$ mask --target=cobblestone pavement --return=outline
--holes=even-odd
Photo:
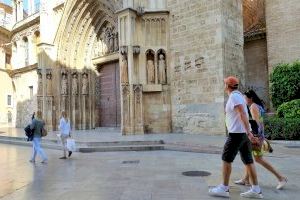
[[[170,151],[130,152],[93,153],[87,154],[76,153],[71,159],[65,160],[58,159],[61,155],[61,151],[45,149],[50,159],[48,164],[42,164],[37,161],[35,165],[28,162],[31,152],[31,148],[11,145],[0,144],[0,200],[7,200],[77,200],[181,200],[204,200],[219,199],[207,196],[208,187],[219,184],[221,179],[221,162],[219,154],[207,154]],[[257,166],[260,182],[265,198],[271,200],[284,200],[299,199],[300,191],[300,149],[295,148],[282,151],[283,147],[276,146],[274,154],[266,158],[279,170],[289,178],[289,182],[285,190],[279,191],[275,189],[277,183],[275,178],[261,167]],[[232,180],[240,178],[243,172],[241,162],[238,157],[233,166]],[[184,177],[181,172],[196,171],[207,171],[212,174],[207,177]],[[248,188],[232,185],[231,190],[231,199],[241,199],[238,194]]]

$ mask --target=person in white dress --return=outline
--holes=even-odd
[[[63,150],[63,157],[60,157],[60,159],[67,159],[67,155],[66,157],[67,152],[68,151],[68,157],[70,157],[72,155],[72,151],[70,151],[69,152],[67,148],[67,138],[71,137],[71,131],[70,120],[69,120],[65,111],[62,111],[61,116],[60,122],[59,124],[60,136],[62,144]]]

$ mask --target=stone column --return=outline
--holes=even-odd
[[[38,78],[38,83],[37,98],[37,110],[41,110],[42,112],[43,108],[43,86],[42,71],[43,70],[39,69],[37,70]]]
[[[46,108],[44,112],[47,112],[43,115],[46,116],[45,120],[48,128],[49,130],[53,130],[53,100],[52,83],[52,71],[51,69],[47,69],[46,72],[46,93],[47,97],[46,98]]]
[[[12,1],[12,25],[14,25],[17,21],[17,6],[16,1]]]
[[[135,84],[133,85],[134,99],[134,120],[134,134],[144,134],[144,122],[143,117],[144,119],[143,110],[143,105],[142,100],[143,102],[143,96],[142,85],[140,84]]]
[[[82,85],[81,85],[82,103],[81,107],[82,113],[82,127],[83,129],[87,129],[88,127],[87,121],[87,117],[86,116],[88,111],[87,108],[88,99],[89,91],[89,76],[87,72],[83,72],[81,81]]]
[[[24,10],[23,1],[24,0],[19,0],[17,4],[17,21],[20,21],[24,19],[23,10]]]
[[[77,72],[73,72],[71,78],[71,90],[72,94],[71,99],[71,105],[72,125],[72,129],[75,130],[78,125],[78,118],[77,113],[78,107],[77,103],[78,105],[77,97],[78,99],[78,74]]]

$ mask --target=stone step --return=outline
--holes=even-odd
[[[100,141],[94,142],[78,141],[75,139],[77,145],[85,147],[107,146],[120,146],[139,145],[160,145],[165,143],[161,140],[147,141],[129,141],[131,140],[125,141],[114,141],[98,142]],[[16,137],[4,136],[0,136],[0,141],[3,140],[23,141],[27,141],[27,138],[23,137]],[[56,144],[60,144],[60,140],[59,139],[43,138],[42,141],[42,143]]]
[[[101,152],[105,152],[122,151],[149,151],[160,150],[164,150],[164,145],[132,145],[130,146],[102,146],[88,147],[78,148],[78,151],[84,153]]]
[[[158,150],[162,150],[164,149],[164,145],[162,141],[117,141],[113,142],[76,142],[76,151],[84,153],[99,152],[125,151],[145,151]],[[28,146],[32,146],[31,142],[26,141],[26,138],[14,137],[0,136],[0,143],[17,145]],[[41,145],[42,147],[50,149],[55,149],[60,150],[61,148],[61,144],[56,140],[47,139],[43,139]]]

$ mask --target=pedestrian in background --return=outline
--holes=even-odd
[[[43,131],[45,124],[44,120],[42,118],[42,113],[41,111],[37,111],[36,116],[32,121],[31,126],[30,124],[30,129],[33,130],[33,141],[32,139],[33,147],[32,156],[30,160],[30,162],[34,163],[36,158],[37,153],[38,154],[40,155],[42,159],[42,163],[47,163],[48,159],[44,151],[41,146],[42,131]]]
[[[68,156],[69,158],[72,154],[72,151],[69,151],[67,148],[67,140],[70,136],[71,138],[71,133],[70,120],[69,120],[65,111],[62,111],[61,116],[60,122],[59,124],[60,136],[62,144],[63,150],[63,157],[60,157],[60,159],[67,159],[66,155],[68,150]]]
[[[256,125],[258,127],[257,132],[258,135],[264,138],[265,137],[264,133],[264,129],[263,118],[262,116],[264,111],[264,106],[261,99],[258,96],[253,90],[249,90],[244,93],[247,104],[249,109],[249,114],[250,118]],[[285,177],[276,170],[275,169],[268,161],[263,158],[263,154],[264,154],[262,147],[261,149],[256,149],[252,151],[255,161],[261,165],[269,171],[274,174],[278,181],[277,189],[281,189],[285,186],[287,182],[287,178]],[[248,185],[249,183],[249,175],[246,170],[245,175],[241,180],[235,181],[236,184],[241,185]]]

